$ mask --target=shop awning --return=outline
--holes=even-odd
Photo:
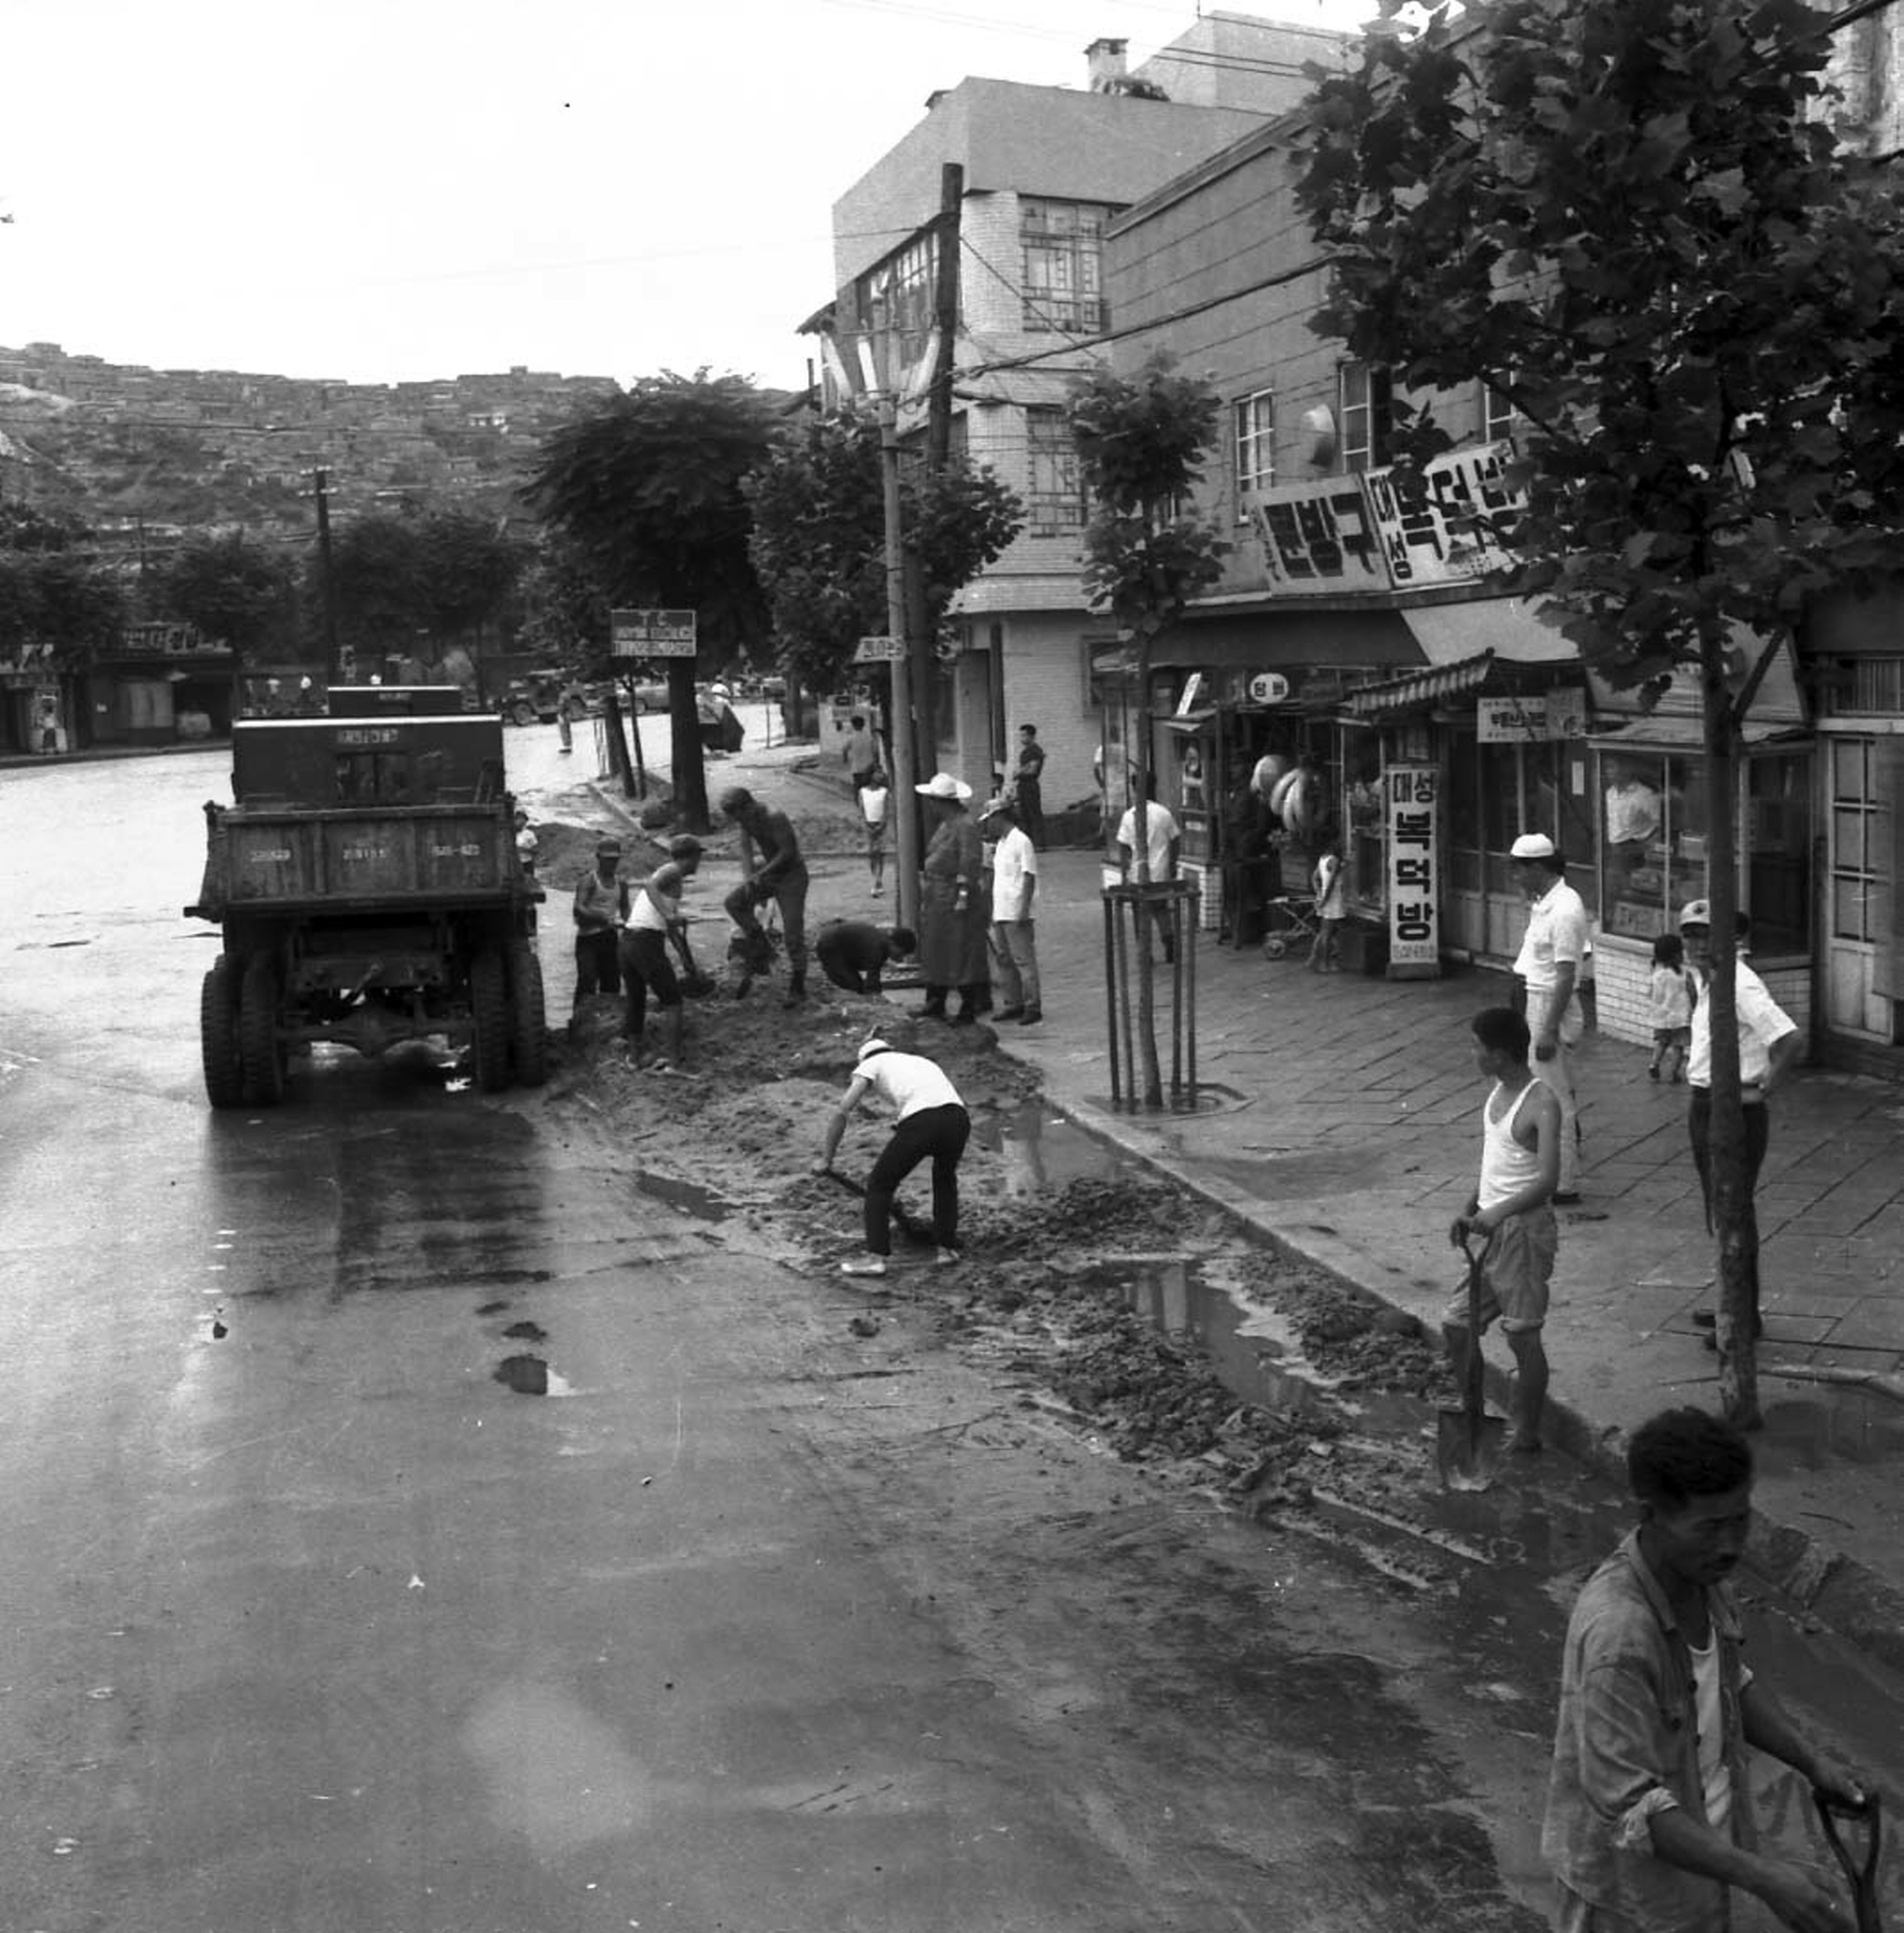
[[[1590,743],[1610,749],[1641,747],[1696,753],[1705,749],[1702,724],[1696,716],[1675,714],[1636,717],[1613,728],[1597,729],[1588,734]],[[1810,730],[1786,721],[1748,717],[1742,727],[1742,742],[1749,747],[1809,741]]]
[[[1408,608],[1399,614],[1431,666],[1463,666],[1484,651],[1503,663],[1550,665],[1577,662],[1577,647],[1556,628],[1542,623],[1528,601],[1515,597]]]
[[[1467,660],[1440,665],[1401,677],[1358,688],[1342,695],[1341,708],[1356,717],[1385,716],[1434,704],[1458,694],[1479,690],[1488,682],[1496,662],[1493,651],[1484,650]]]
[[[1188,615],[1157,641],[1150,655],[1154,668],[1274,668],[1334,666],[1375,668],[1419,666],[1425,656],[1399,613],[1390,608],[1233,612],[1208,616]]]

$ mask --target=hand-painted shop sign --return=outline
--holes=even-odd
[[[1258,494],[1251,506],[1251,524],[1262,547],[1272,588],[1286,595],[1321,595],[1352,590],[1398,590],[1470,581],[1507,565],[1510,558],[1496,540],[1524,507],[1524,493],[1507,479],[1513,446],[1503,441],[1446,453],[1418,469],[1378,468],[1349,476],[1275,488]]]
[[[1477,700],[1477,735],[1479,743],[1534,743],[1582,736],[1586,727],[1585,694],[1581,688],[1560,688],[1546,693],[1493,696],[1484,695]]]
[[[1386,817],[1386,876],[1390,976],[1399,978],[1433,977],[1439,973],[1438,854],[1438,774],[1436,766],[1396,764],[1383,772]]]
[[[147,623],[126,627],[121,632],[120,654],[126,657],[175,657],[191,656],[228,657],[232,654],[228,644],[207,640],[195,626],[171,623]]]
[[[1249,701],[1256,705],[1272,706],[1284,702],[1289,697],[1290,686],[1288,678],[1281,673],[1270,671],[1255,672],[1249,678],[1247,688]]]

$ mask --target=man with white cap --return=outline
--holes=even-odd
[[[843,1261],[842,1273],[857,1277],[884,1277],[891,1247],[890,1227],[895,1194],[902,1180],[928,1156],[932,1163],[933,1228],[940,1265],[957,1262],[958,1168],[970,1133],[969,1115],[954,1085],[935,1061],[902,1049],[878,1033],[862,1044],[846,1093],[827,1123],[822,1154],[813,1166],[816,1175],[828,1172],[847,1123],[863,1099],[871,1093],[891,1106],[899,1118],[893,1134],[868,1175],[864,1199],[864,1254]]]
[[[1734,966],[1734,988],[1746,1145],[1746,1177],[1743,1237],[1749,1274],[1754,1335],[1759,1333],[1758,1228],[1755,1216],[1755,1193],[1759,1172],[1769,1145],[1769,1096],[1802,1053],[1803,1038],[1796,1023],[1774,1001],[1763,982],[1742,956],[1750,939],[1751,918],[1742,910],[1735,914],[1737,944]],[[1678,922],[1689,964],[1699,980],[1700,993],[1694,1006],[1687,1075],[1690,1095],[1688,1132],[1705,1204],[1708,1231],[1713,1226],[1710,1147],[1712,1052],[1710,990],[1713,971],[1710,902],[1699,898],[1683,907]],[[1693,1319],[1701,1326],[1712,1327],[1716,1320],[1710,1310],[1698,1310]]]
[[[1532,1071],[1554,1090],[1561,1110],[1559,1177],[1551,1201],[1564,1206],[1579,1201],[1579,1120],[1573,1054],[1585,1027],[1577,986],[1590,943],[1590,922],[1582,899],[1565,880],[1565,863],[1550,836],[1528,832],[1516,839],[1509,850],[1518,883],[1532,904],[1527,926],[1514,969],[1525,986]]]
[[[990,955],[993,976],[1004,1003],[994,1013],[995,1022],[1013,1020],[1029,1026],[1042,1021],[1041,985],[1036,951],[1033,908],[1038,884],[1039,856],[1017,801],[1005,794],[990,800],[981,814],[981,829],[994,840]]]

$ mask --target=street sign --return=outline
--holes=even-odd
[[[1251,702],[1261,705],[1279,705],[1287,699],[1291,688],[1287,676],[1275,672],[1258,672],[1250,677],[1247,689]]]
[[[618,658],[694,658],[697,653],[697,612],[692,609],[616,609],[611,611],[611,656]]]
[[[862,636],[856,649],[853,662],[857,664],[893,663],[904,657],[904,640],[890,635]]]

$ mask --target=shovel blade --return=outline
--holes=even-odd
[[[1507,1426],[1505,1420],[1463,1408],[1438,1412],[1437,1465],[1444,1488],[1472,1491],[1488,1488],[1497,1473],[1504,1455]]]

